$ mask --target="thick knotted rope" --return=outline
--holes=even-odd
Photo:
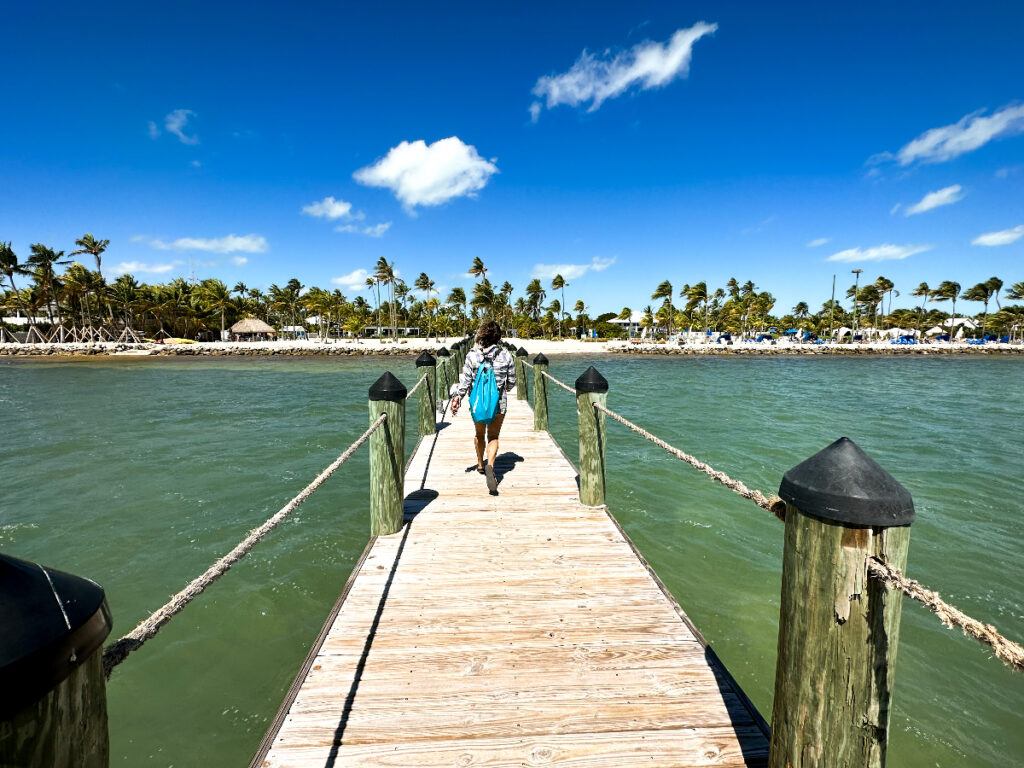
[[[784,519],[786,505],[778,496],[768,496],[757,490],[752,490],[742,482],[673,446],[617,413],[598,403],[594,403],[595,408],[661,448],[670,454],[692,466],[742,497],[752,501],[761,508],[772,513],[780,519]]]
[[[556,385],[574,396],[577,394],[575,389],[554,377],[546,371],[543,372],[544,377],[551,381]]]
[[[885,584],[887,588],[900,591],[905,595],[923,604],[936,615],[944,626],[951,629],[956,627],[962,630],[964,634],[990,647],[997,658],[1012,669],[1024,672],[1024,647],[1006,638],[992,625],[983,623],[969,616],[943,600],[938,593],[925,587],[915,580],[908,578],[894,567],[875,558],[869,558],[867,565],[869,575]]]
[[[163,606],[141,622],[131,631],[103,650],[104,674],[109,677],[113,669],[158,632],[167,622],[246,554],[264,537],[305,501],[314,492],[341,467],[386,419],[386,414],[381,414],[358,439],[354,442],[288,503],[261,525],[253,530],[235,547],[175,595]]]

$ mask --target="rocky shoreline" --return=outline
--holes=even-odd
[[[140,344],[105,342],[96,343],[0,344],[0,357],[50,357],[73,358],[108,357],[271,357],[354,356],[411,356],[426,351],[434,353],[446,340],[418,340],[396,344],[310,343],[254,343]],[[757,344],[675,346],[664,344],[591,343],[582,349],[554,346],[550,342],[522,340],[531,356],[540,350],[548,354],[614,354],[644,356],[745,356],[768,357],[791,356],[983,356],[1024,354],[1024,345],[991,343],[986,345],[950,344],[904,345],[875,344],[853,345],[779,345]]]

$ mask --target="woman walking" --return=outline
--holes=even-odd
[[[487,487],[491,495],[497,495],[497,479],[494,473],[494,465],[498,452],[500,431],[507,409],[507,394],[516,384],[514,359],[508,351],[500,347],[501,327],[494,321],[485,321],[476,332],[476,344],[467,354],[466,361],[458,382],[451,387],[451,406],[453,415],[457,414],[463,399],[472,391],[482,366],[484,371],[492,370],[498,400],[496,413],[473,413],[475,430],[476,471],[485,475]],[[486,384],[490,377],[484,372],[480,384]]]

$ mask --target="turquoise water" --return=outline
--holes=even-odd
[[[412,383],[412,360],[230,359],[0,362],[0,485],[0,550],[94,578],[106,587],[119,635],[130,628],[276,510],[366,427],[366,388],[385,367]],[[754,487],[774,491],[784,471],[840,435],[849,435],[908,487],[917,506],[908,571],[972,615],[994,623],[1012,638],[1024,638],[1021,431],[1024,426],[1024,360],[1000,359],[636,359],[617,357],[594,361],[610,381],[609,405]],[[120,668],[109,684],[113,765],[197,766],[246,764],[366,540],[368,513],[365,449],[253,552]],[[612,510],[764,714],[770,714],[778,608],[782,528],[774,519],[616,425],[609,425],[609,500]],[[1024,680],[993,661],[976,643],[943,628],[922,607],[907,602],[898,656],[890,766],[1020,766],[1024,754]],[[551,388],[552,431],[572,458],[576,454],[573,398]],[[570,382],[586,365],[580,359],[552,359],[552,373]]]

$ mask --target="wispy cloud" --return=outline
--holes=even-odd
[[[346,201],[337,199],[332,196],[327,196],[321,200],[305,205],[302,209],[302,213],[309,216],[331,220],[346,219],[364,219],[364,213],[353,210],[352,204]]]
[[[389,221],[366,226],[351,224],[340,225],[334,229],[339,232],[355,234],[360,234],[376,238],[382,237],[390,228],[392,223]]]
[[[155,121],[148,121],[147,126],[147,132],[150,139],[154,140],[158,139],[161,133],[159,128]]]
[[[856,247],[837,252],[828,257],[827,262],[870,262],[892,260],[902,260],[914,255],[928,251],[932,249],[932,245],[905,245],[884,244],[867,248]]]
[[[166,274],[182,263],[178,261],[169,263],[160,263],[154,264],[137,261],[123,261],[116,265],[112,273],[117,275],[128,274]]]
[[[331,283],[338,286],[345,288],[351,291],[356,291],[365,287],[365,282],[370,273],[365,269],[357,269],[347,274],[331,278]]]
[[[356,181],[367,186],[389,188],[410,213],[417,206],[436,206],[458,197],[473,196],[485,186],[492,175],[498,172],[495,161],[482,158],[476,148],[453,136],[428,144],[422,140],[401,142],[375,163],[358,170],[353,175]]]
[[[249,260],[247,257],[241,256],[235,256],[231,258],[232,264],[236,266],[244,266],[248,264]]]
[[[905,209],[903,216],[908,217],[926,212],[936,208],[953,204],[963,199],[964,195],[961,185],[955,184],[926,194],[919,202]]]
[[[982,147],[991,141],[1024,132],[1024,105],[1007,105],[989,115],[984,115],[985,109],[968,114],[955,123],[927,130],[901,148],[894,154],[887,152],[881,153],[869,159],[870,164],[894,159],[901,167],[917,163],[936,163],[945,162]]]
[[[594,257],[589,263],[577,264],[566,263],[560,264],[547,264],[539,263],[534,265],[531,274],[531,278],[546,279],[550,280],[556,275],[560,275],[567,280],[577,279],[590,272],[600,272],[605,270],[616,262],[615,258]]]
[[[806,244],[808,248],[817,248],[822,246],[830,242],[830,238],[824,237],[820,237],[810,241]]]
[[[972,245],[993,247],[1009,245],[1024,237],[1024,225],[1019,225],[1011,228],[999,231],[988,232],[978,236],[972,241]]]
[[[571,68],[564,73],[540,77],[531,92],[540,100],[530,106],[531,115],[535,122],[543,105],[550,109],[560,105],[577,106],[589,103],[588,111],[595,111],[608,99],[617,97],[634,87],[644,90],[665,86],[674,80],[688,75],[694,44],[703,37],[717,31],[717,24],[699,22],[690,27],[677,30],[666,43],[646,41],[613,56],[607,50],[602,58],[584,50]]]
[[[229,253],[262,253],[268,251],[269,245],[265,237],[256,234],[240,235],[231,234],[218,238],[179,238],[169,242],[158,239],[148,239],[140,237],[133,238],[134,241],[144,241],[157,250],[198,251],[228,254]]]
[[[177,137],[180,142],[187,145],[195,145],[199,143],[199,139],[197,135],[187,133],[188,124],[191,118],[195,116],[195,112],[188,109],[176,109],[166,115],[164,119],[164,127],[167,132]]]

